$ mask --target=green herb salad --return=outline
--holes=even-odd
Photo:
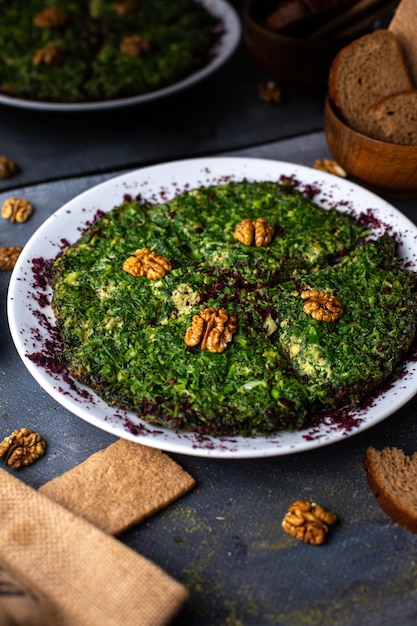
[[[176,83],[207,64],[221,33],[221,23],[197,0],[176,0],[172,2],[164,0],[141,1],[136,0],[4,0],[0,4],[0,93],[34,101],[76,103],[109,100],[145,94]]]
[[[150,202],[130,197],[91,224],[77,242],[54,260],[52,305],[63,343],[60,358],[74,377],[86,384],[109,404],[128,409],[152,424],[216,435],[254,435],[299,428],[324,409],[356,405],[392,375],[411,346],[417,328],[416,274],[405,269],[395,252],[395,242],[388,233],[373,239],[366,225],[336,208],[324,209],[287,184],[239,181],[181,191],[171,201]],[[225,347],[216,351],[202,349],[202,344],[189,345],[184,339],[194,319],[198,329],[209,323],[201,318],[202,311],[226,311],[234,322]],[[342,315],[327,322],[306,313],[304,295],[311,290],[334,297],[341,303]],[[261,217],[273,226],[274,234],[268,245],[246,245],[234,237],[237,224],[245,218],[251,224]],[[136,262],[138,249],[149,259],[167,259],[166,269],[151,279],[143,273],[131,274],[123,268],[127,258]],[[219,321],[220,334],[225,332]]]

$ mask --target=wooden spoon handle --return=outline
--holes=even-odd
[[[276,10],[271,12],[266,18],[263,25],[268,29],[273,31],[277,31],[304,21],[312,17],[316,17],[341,8],[352,3],[352,0],[285,0],[280,2],[276,1]]]
[[[326,22],[309,34],[309,37],[316,38],[335,36],[347,36],[354,35],[373,23],[379,17],[386,14],[398,4],[398,0],[388,2],[385,0],[359,0],[359,1],[332,19]]]

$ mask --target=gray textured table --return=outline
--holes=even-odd
[[[417,450],[417,397],[382,423],[354,437],[312,451],[273,458],[242,460],[223,460],[170,454],[197,482],[195,490],[121,536],[122,541],[157,564],[190,590],[190,599],[176,619],[175,626],[390,626],[395,623],[410,626],[417,624],[417,536],[397,527],[379,508],[368,487],[362,463],[367,446],[399,446],[408,454]],[[285,94],[283,104],[274,106],[259,99],[257,84],[266,78],[253,64],[242,44],[228,63],[206,81],[182,93],[148,105],[91,114],[55,114],[0,107],[0,152],[14,159],[22,169],[15,178],[0,180],[0,204],[11,195],[30,199],[36,210],[27,223],[13,224],[0,219],[0,245],[24,245],[42,222],[64,203],[95,184],[134,168],[175,159],[223,154],[269,158],[311,166],[317,158],[330,157],[322,130],[324,94]],[[22,425],[40,431],[48,442],[47,454],[35,464],[18,472],[19,479],[36,488],[113,442],[115,437],[72,415],[45,393],[24,367],[12,343],[5,310],[10,273],[0,271],[0,439]],[[323,546],[312,548],[283,533],[281,522],[289,504],[298,499],[314,500],[338,516],[338,523]],[[394,204],[417,224],[417,204],[412,201]],[[232,3],[239,11],[244,2],[238,0]]]

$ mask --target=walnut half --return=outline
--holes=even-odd
[[[10,436],[6,437],[0,444],[0,457],[4,456],[5,464],[13,469],[17,469],[23,466],[30,465],[43,455],[46,449],[46,443],[40,434],[26,427],[13,431]]]
[[[33,210],[33,205],[27,200],[23,198],[12,197],[5,200],[2,206],[1,213],[3,219],[8,219],[12,223],[18,222],[21,223],[26,222]]]
[[[347,173],[336,161],[328,159],[322,159],[324,160],[317,159],[314,163],[314,168],[325,172],[345,178],[347,177]]]
[[[4,179],[9,178],[13,176],[18,173],[19,173],[20,169],[18,165],[14,161],[8,157],[0,154],[0,179]]]
[[[157,280],[164,277],[172,268],[170,261],[165,257],[154,252],[147,248],[135,250],[135,255],[128,258],[123,264],[123,270],[135,277],[146,277],[150,280]]]
[[[19,246],[5,246],[0,248],[0,271],[11,271],[14,267],[23,248]]]
[[[248,218],[241,220],[236,226],[234,232],[234,238],[247,246],[255,245],[257,247],[267,246],[272,241],[274,234],[274,226],[264,218],[258,217],[255,221]]]
[[[200,309],[200,315],[194,315],[192,319],[192,324],[187,330],[184,340],[187,346],[192,347],[200,345],[201,350],[206,350],[213,353],[222,353],[230,342],[236,330],[236,316],[232,315],[230,317],[226,310],[213,307],[209,307]]]
[[[138,34],[133,35],[124,37],[120,45],[120,52],[124,55],[128,56],[132,58],[139,58],[149,53],[151,47],[149,41],[144,37]]]
[[[64,9],[56,7],[49,7],[44,9],[35,15],[34,16],[32,22],[35,27],[40,28],[60,28],[66,26],[69,22],[69,15]]]
[[[64,54],[62,50],[60,50],[58,46],[54,45],[48,45],[36,51],[32,59],[32,65],[35,66],[44,65],[48,67],[60,67],[64,59]]]
[[[343,314],[343,307],[340,301],[335,296],[323,291],[319,291],[316,289],[312,289],[301,292],[301,298],[305,301],[303,305],[303,311],[318,321],[333,322],[338,320]]]
[[[288,511],[283,520],[282,525],[285,532],[298,539],[317,546],[325,542],[328,531],[328,527],[335,524],[337,520],[335,515],[314,503],[302,501],[296,501],[289,507]]]
[[[282,91],[278,86],[276,82],[272,80],[267,81],[258,83],[258,92],[260,99],[268,103],[279,104],[283,101],[283,95]]]
[[[128,18],[134,15],[137,11],[137,3],[133,0],[125,0],[120,2],[116,2],[111,5],[111,7],[116,14],[120,17],[124,18]]]

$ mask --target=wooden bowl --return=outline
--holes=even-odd
[[[262,25],[267,15],[277,4],[275,0],[248,0],[244,7],[242,16],[243,38],[248,51],[258,67],[270,77],[285,87],[299,91],[307,88],[320,89],[326,86],[331,63],[335,55],[348,41],[344,39],[315,39],[303,36],[291,36],[271,31]]]
[[[350,128],[338,115],[327,97],[325,103],[324,127],[328,148],[333,157],[345,170],[348,174],[359,181],[364,186],[384,197],[392,199],[409,199],[417,196],[417,145],[402,145],[384,142],[364,135]]]

